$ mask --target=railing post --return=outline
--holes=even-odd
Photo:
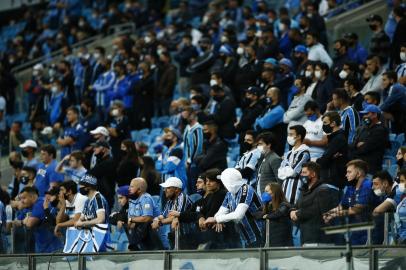
[[[28,255],[28,269],[31,270],[35,270],[36,268],[36,258],[32,255]]]
[[[371,245],[372,241],[371,240],[371,229],[369,229],[371,228],[367,229],[367,246]]]
[[[170,270],[172,268],[171,263],[171,256],[170,252],[166,251],[164,251],[164,270]]]
[[[384,215],[384,236],[383,245],[388,245],[389,239],[389,231],[388,233],[389,229],[389,213],[385,212]]]
[[[86,270],[86,256],[78,255],[78,270]]]
[[[266,219],[265,238],[266,236],[265,241],[265,247],[269,247],[270,245],[270,237],[269,233],[270,229],[270,220],[268,219]]]
[[[180,225],[179,223],[175,230],[175,237],[174,250],[177,250],[175,251],[179,250],[179,231]]]

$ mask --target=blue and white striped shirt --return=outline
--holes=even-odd
[[[353,143],[356,134],[356,130],[360,123],[360,119],[359,114],[354,107],[350,106],[346,107],[341,113],[341,115],[342,127],[345,132],[348,142],[349,145]]]
[[[108,204],[106,200],[102,194],[98,192],[96,192],[92,199],[88,199],[85,203],[82,214],[82,217],[87,221],[97,218],[97,213],[101,211],[105,212],[105,217],[104,224],[108,224],[109,211]]]
[[[258,161],[261,156],[261,152],[257,149],[256,148],[252,150],[245,152],[238,162],[236,166],[234,167],[237,169],[243,169],[248,167],[249,168],[253,170],[254,172],[250,179],[245,179],[249,185],[254,186],[254,185],[257,181],[256,167],[258,163]]]
[[[116,79],[116,75],[113,71],[109,70],[99,76],[93,85],[93,90],[96,91],[95,101],[97,106],[107,106],[106,101],[107,98],[106,94],[108,90],[112,88],[114,84]]]
[[[202,154],[203,148],[203,130],[202,126],[198,123],[197,123],[191,127],[190,125],[187,125],[185,129],[183,137],[184,145],[184,150],[185,158],[186,162],[190,164],[194,162],[195,157],[201,154]]]

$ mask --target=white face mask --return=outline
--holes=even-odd
[[[258,145],[257,148],[257,150],[261,152],[262,153],[264,153],[264,146],[262,145]]]
[[[238,48],[237,49],[237,54],[239,55],[243,55],[244,53],[244,48],[240,47]]]
[[[316,70],[315,73],[314,72],[316,78],[319,79],[321,78],[321,71]]]
[[[306,69],[305,73],[305,77],[310,78],[312,77],[312,72],[311,71],[307,71]]]
[[[113,109],[112,112],[111,111],[113,117],[115,117],[119,115],[119,110],[117,109]]]
[[[292,146],[294,146],[296,141],[294,137],[292,136],[288,136],[287,139],[288,144]]]
[[[406,62],[406,52],[400,52],[400,59],[404,62]]]
[[[218,85],[217,81],[213,79],[211,79],[210,82],[210,86]]]
[[[157,49],[157,54],[160,55],[162,54],[163,50],[161,49]]]
[[[343,70],[339,73],[339,77],[342,79],[346,79],[348,75],[348,73],[344,70]]]
[[[228,42],[228,38],[226,36],[222,36],[221,38],[221,42],[224,43]]]
[[[258,31],[257,31],[255,35],[257,35],[255,36],[260,38],[262,35],[262,31],[260,30]]]
[[[58,92],[58,90],[57,86],[52,86],[51,88],[51,92],[54,93]]]
[[[93,56],[97,61],[100,57],[100,53],[94,53]]]
[[[147,44],[151,42],[151,38],[149,36],[145,36],[144,39],[145,43],[147,43]]]
[[[406,190],[405,183],[400,183],[399,186],[399,191],[402,193],[406,193]]]
[[[33,76],[38,76],[39,75],[39,71],[37,70],[33,70]]]
[[[374,189],[374,192],[376,196],[380,197],[384,195],[385,193],[380,189]]]
[[[279,31],[281,32],[285,31],[286,27],[284,24],[279,24]]]

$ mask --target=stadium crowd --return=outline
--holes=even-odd
[[[0,192],[0,251],[10,253],[7,233],[12,232],[15,253],[63,251],[68,252],[119,250],[153,250],[174,248],[175,231],[179,232],[179,244],[182,249],[208,248],[212,249],[262,247],[268,232],[271,246],[299,246],[307,244],[344,244],[342,235],[324,235],[323,226],[374,221],[371,243],[382,244],[384,234],[383,213],[393,213],[392,243],[406,244],[406,148],[405,144],[406,119],[406,12],[400,1],[394,1],[388,19],[372,13],[367,19],[371,38],[368,50],[362,46],[356,33],[348,33],[333,42],[333,52],[329,53],[325,20],[338,14],[340,1],[289,1],[276,11],[265,1],[212,1],[181,1],[170,12],[162,13],[158,1],[153,1],[158,7],[143,8],[142,1],[128,0],[118,5],[96,0],[89,18],[80,11],[90,7],[77,1],[70,7],[62,5],[62,1],[51,1],[41,35],[32,42],[10,44],[46,53],[49,44],[60,44],[64,60],[33,65],[32,77],[24,86],[28,107],[27,120],[31,128],[28,138],[22,133],[22,122],[14,121],[7,132],[6,113],[13,115],[14,99],[10,97],[17,83],[10,72],[12,54],[8,54],[1,67],[0,128],[4,139],[8,132],[9,161],[14,174],[7,189]],[[83,28],[94,34],[102,31],[103,25],[136,20],[152,25],[136,36],[126,35],[114,39],[112,51],[101,45],[91,49],[81,46],[74,54],[70,48]],[[351,243],[358,245],[367,244],[367,231],[351,233]],[[91,233],[90,245],[80,235]],[[265,219],[270,221],[269,231],[265,233]],[[30,27],[20,34],[28,39]],[[39,15],[28,12],[26,20]],[[99,16],[100,24],[92,21]],[[60,34],[65,41],[58,43]]]

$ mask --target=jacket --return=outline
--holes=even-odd
[[[285,202],[281,202],[278,209],[274,210],[270,210],[266,215],[266,219],[270,220],[269,232],[270,240],[270,247],[292,246],[292,231],[291,224],[289,216],[290,209],[291,207],[289,203]]]
[[[200,170],[205,171],[209,169],[216,168],[223,170],[227,168],[227,161],[226,156],[227,158],[228,147],[226,142],[220,138],[217,137],[213,142],[208,141],[204,142],[203,147],[203,154],[196,157],[196,162]]]
[[[259,164],[258,171],[258,183],[257,190],[258,194],[260,194],[265,190],[265,186],[270,183],[272,182],[276,182],[280,181],[278,178],[278,170],[282,161],[281,157],[273,151],[271,151],[265,155]]]
[[[235,104],[233,100],[229,97],[225,96],[221,101],[217,103],[215,111],[210,117],[214,120],[218,127],[219,136],[223,138],[229,139],[233,139],[235,136],[235,131],[234,122],[236,118],[235,109]]]

